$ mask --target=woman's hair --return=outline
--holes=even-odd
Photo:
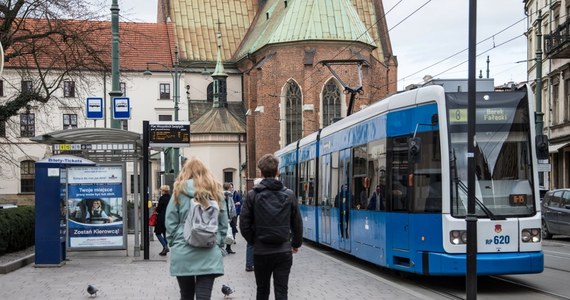
[[[160,191],[164,193],[170,193],[170,186],[168,185],[163,185],[160,187]]]
[[[196,201],[197,201],[205,207],[209,207],[208,199],[213,199],[220,203],[223,194],[221,188],[221,183],[217,181],[203,162],[194,157],[187,160],[179,174],[174,184],[174,202],[177,206],[179,203],[179,197],[181,192],[185,191],[186,185],[186,180],[193,179],[195,192],[194,197]]]

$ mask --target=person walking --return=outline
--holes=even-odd
[[[271,280],[272,275],[273,280],[275,299],[279,300],[288,299],[288,280],[293,261],[293,253],[297,253],[302,244],[303,224],[298,205],[293,191],[287,188],[277,179],[279,159],[271,154],[266,154],[259,160],[257,165],[263,177],[262,181],[248,193],[242,207],[239,226],[242,235],[248,243],[253,245],[256,284],[257,288],[257,300],[269,299]]]
[[[232,184],[226,181],[223,185],[224,192],[225,206],[229,220],[229,224],[232,230],[233,241],[235,241],[235,234],[237,231],[237,217],[236,208],[234,203],[232,191],[231,190]],[[233,243],[227,244],[225,249],[228,254],[233,254],[237,253],[230,248]]]
[[[165,216],[167,207],[171,197],[170,192],[170,187],[167,185],[162,185],[160,188],[161,195],[158,201],[155,211],[157,214],[157,222],[154,228],[154,232],[157,238],[163,247],[163,250],[158,254],[161,256],[165,256],[170,251],[167,244],[166,237]]]
[[[192,157],[185,163],[174,184],[173,197],[167,206],[165,223],[168,243],[170,247],[170,275],[176,276],[180,290],[181,299],[210,299],[215,278],[224,274],[223,253],[224,239],[228,229],[227,213],[220,205],[223,201],[222,185],[214,177],[202,161]],[[201,205],[207,209],[210,205],[213,201],[220,209],[218,216],[218,229],[216,235],[216,247],[192,247],[184,238],[184,227],[187,215],[194,205]],[[199,204],[192,203],[194,200]]]
[[[246,250],[246,259],[245,270],[246,272],[250,272],[254,271],[253,244],[248,242],[247,241]],[[260,183],[262,183],[261,182],[263,178],[256,178],[253,182],[254,187]],[[246,199],[244,200],[247,200],[247,196]]]
[[[236,210],[237,215],[234,220],[230,220],[230,225],[232,229],[232,234],[235,242],[236,233],[237,235],[238,231],[238,227],[237,222],[238,224],[238,218],[241,212],[242,202],[243,204],[242,197],[242,196],[240,192],[235,190],[234,187],[233,183],[230,183],[230,189]]]

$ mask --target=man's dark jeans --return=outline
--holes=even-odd
[[[284,252],[280,253],[263,255],[254,255],[254,264],[255,268],[254,270],[257,287],[257,300],[265,300],[269,299],[270,289],[270,283],[271,277],[273,274],[273,279],[275,298],[277,300],[284,300],[288,299],[288,284],[289,276],[293,260],[292,252]]]

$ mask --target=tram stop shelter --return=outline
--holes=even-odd
[[[117,129],[105,128],[77,128],[52,132],[36,136],[30,139],[31,141],[50,146],[53,154],[58,155],[62,154],[71,155],[87,159],[95,163],[132,163],[134,192],[132,199],[134,203],[134,221],[135,241],[134,250],[135,256],[140,256],[140,250],[141,248],[139,236],[144,240],[139,220],[140,204],[147,204],[143,200],[144,196],[143,189],[143,184],[139,180],[143,164],[143,143],[142,134],[134,132]]]

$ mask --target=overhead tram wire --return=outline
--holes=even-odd
[[[413,73],[402,78],[396,82],[399,82],[415,75],[419,73],[442,63],[466,51],[468,49],[464,49],[453,54],[431,65]],[[485,39],[476,44],[477,45],[495,37],[501,33],[521,22],[527,19],[526,17],[521,19],[501,30],[491,35]],[[514,37],[506,41],[494,46],[491,48],[483,52],[478,54],[477,57],[506,44],[524,35],[525,34],[521,34]],[[438,76],[443,74],[467,62],[466,60],[446,70],[433,76]],[[381,89],[385,88],[387,84],[379,86],[374,86],[375,89]]]
[[[404,77],[397,81],[402,81],[428,69],[433,67],[450,59],[468,50],[468,48],[459,51],[435,63]],[[522,19],[508,26],[502,30],[477,43],[477,45],[478,45],[487,41],[491,39],[512,27],[525,20],[527,18],[522,18]],[[478,56],[479,56],[489,51],[515,39],[521,36],[516,36],[516,37],[500,44],[484,52],[477,55]],[[468,61],[466,59],[465,61],[460,64],[462,64]],[[443,74],[441,73],[438,74],[434,76],[437,76]],[[452,69],[456,67],[456,66],[452,68]]]
[[[525,35],[523,34],[520,35],[515,37],[514,37],[508,40],[489,49],[488,49],[481,53],[477,54],[476,58],[477,57],[478,57],[485,54],[490,51],[500,46],[504,45],[517,39]],[[441,72],[433,76],[436,77],[449,71],[459,66],[468,62],[468,60],[464,60],[464,61]]]

